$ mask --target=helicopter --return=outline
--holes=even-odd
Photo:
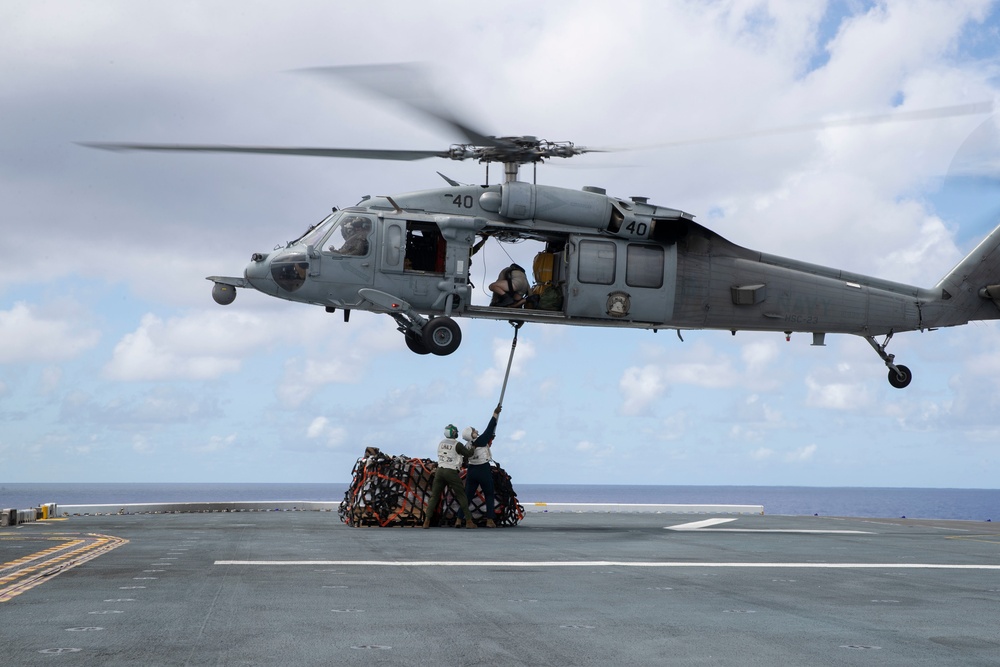
[[[232,304],[238,289],[254,289],[274,297],[342,311],[346,323],[354,309],[392,316],[409,349],[417,354],[448,355],[458,350],[463,336],[456,317],[567,325],[677,331],[702,329],[812,334],[812,345],[824,346],[826,334],[849,334],[864,337],[888,369],[888,382],[897,389],[909,386],[913,373],[886,350],[894,334],[962,325],[977,320],[1000,319],[1000,225],[933,287],[918,287],[747,249],[695,221],[693,214],[652,203],[644,196],[618,197],[591,185],[578,190],[519,180],[521,167],[553,160],[606,150],[528,136],[496,136],[483,133],[434,104],[366,80],[372,74],[385,74],[386,68],[361,67],[317,68],[308,71],[343,77],[377,94],[388,96],[453,128],[466,139],[443,150],[411,150],[132,143],[86,143],[81,145],[116,151],[216,152],[413,161],[430,158],[477,161],[486,165],[486,185],[464,185],[440,173],[447,187],[392,195],[366,196],[357,205],[334,210],[296,239],[267,252],[254,252],[242,276],[209,276],[214,300],[221,305]],[[526,269],[512,263],[490,287],[494,297],[490,305],[474,305],[470,267],[477,251],[490,238],[503,242],[533,241],[539,246],[531,268],[534,286],[529,285]],[[916,113],[913,119],[985,111],[980,104]],[[489,184],[489,165],[503,165],[503,182]],[[881,115],[860,122],[881,122]]]

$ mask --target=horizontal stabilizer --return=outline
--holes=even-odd
[[[218,284],[230,285],[230,286],[243,288],[250,287],[245,278],[241,277],[208,276],[206,279]]]

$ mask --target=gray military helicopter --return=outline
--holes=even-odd
[[[895,333],[961,325],[976,320],[1000,319],[1000,226],[933,287],[917,287],[746,249],[697,223],[690,213],[650,203],[646,197],[616,197],[595,186],[576,190],[519,181],[520,167],[601,150],[524,136],[494,136],[483,133],[430,103],[366,81],[386,70],[361,67],[310,70],[343,77],[445,123],[466,138],[442,151],[123,143],[89,143],[83,145],[112,150],[250,153],[390,160],[438,158],[486,163],[503,164],[503,183],[465,186],[443,175],[448,187],[402,194],[365,197],[358,205],[334,211],[298,238],[268,252],[254,253],[242,276],[212,276],[214,301],[225,306],[234,301],[237,288],[251,288],[275,297],[324,307],[328,312],[360,310],[387,314],[395,320],[409,349],[419,354],[449,355],[459,347],[462,335],[455,318],[464,317],[522,322],[644,329],[705,329],[812,333],[813,345],[824,345],[826,333],[863,336],[887,366],[890,385],[904,389],[912,380],[912,372],[885,350]],[[533,240],[540,246],[532,267],[535,287],[530,289],[524,270],[514,264],[491,286],[495,300],[488,307],[472,304],[471,258],[488,238],[504,241]],[[986,111],[979,106],[938,110],[942,116]]]

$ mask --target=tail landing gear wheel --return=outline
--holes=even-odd
[[[408,348],[413,352],[420,355],[426,355],[430,353],[430,351],[423,342],[418,335],[406,333],[405,336],[405,341]]]
[[[903,365],[894,364],[895,355],[886,353],[885,349],[893,334],[891,331],[886,336],[885,341],[880,344],[871,336],[865,336],[865,338],[884,362],[889,369],[888,376],[888,381],[894,388],[901,389],[907,387],[910,383],[912,379],[912,374],[909,368]]]
[[[449,317],[443,316],[434,318],[423,327],[422,344],[432,353],[439,356],[445,356],[450,354],[458,348],[461,342],[461,331],[457,323]]]
[[[897,365],[898,372],[890,368],[889,370],[888,377],[889,382],[894,388],[901,389],[907,387],[910,383],[912,379],[912,373],[909,368],[904,365]]]

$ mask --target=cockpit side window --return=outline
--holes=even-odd
[[[323,242],[326,251],[340,256],[365,256],[369,254],[371,245],[371,237],[374,226],[372,218],[366,215],[347,213],[335,225]]]

